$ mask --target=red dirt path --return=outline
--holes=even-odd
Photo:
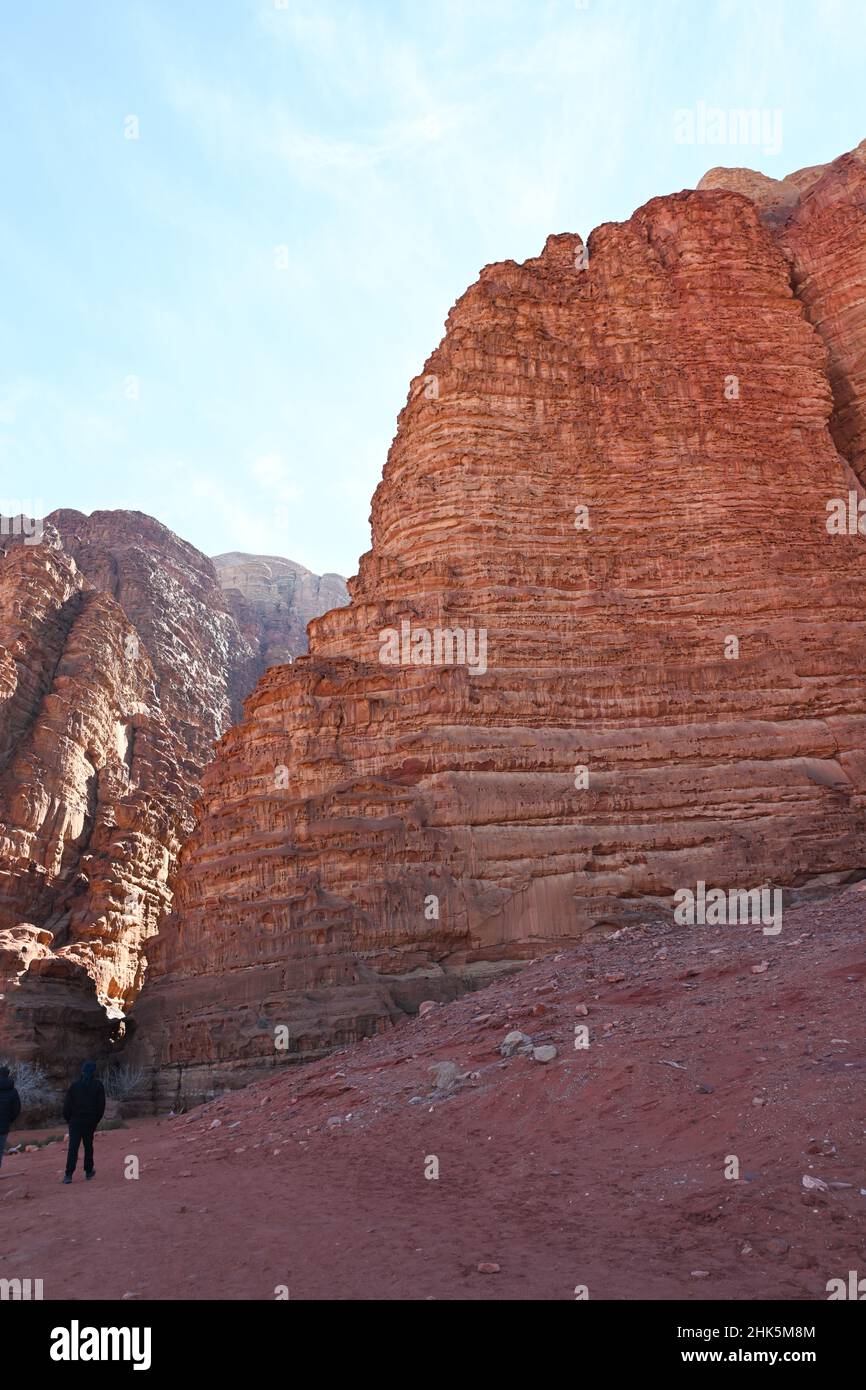
[[[826,1299],[826,1280],[866,1269],[866,1058],[863,985],[866,978],[866,883],[787,914],[779,938],[752,927],[637,929],[528,967],[522,973],[308,1067],[286,1067],[270,1079],[178,1118],[139,1123],[97,1136],[97,1180],[61,1186],[62,1146],[6,1158],[0,1177],[0,1277],[43,1278],[45,1299],[271,1299],[280,1284],[296,1299],[573,1299],[578,1284],[594,1299]],[[552,1063],[499,1055],[499,1043],[515,1027],[560,1049]],[[448,1092],[434,1092],[430,1066],[445,1059],[477,1075]],[[590,1048],[573,1048],[575,1022],[590,1026]],[[807,1192],[803,1175],[850,1186]],[[141,1160],[138,1181],[124,1178],[124,1158],[133,1153]],[[740,1158],[740,1181],[723,1177],[727,1155]],[[439,1157],[439,1180],[424,1178],[426,1156]],[[500,1264],[500,1273],[478,1273],[482,1261]]]

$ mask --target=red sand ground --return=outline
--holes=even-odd
[[[866,976],[866,883],[786,914],[782,935],[768,938],[756,927],[637,929],[582,947],[308,1067],[287,1067],[271,1079],[178,1118],[139,1123],[97,1136],[97,1180],[61,1186],[62,1145],[6,1158],[0,1178],[1,1276],[43,1278],[45,1299],[273,1299],[276,1286],[287,1285],[291,1299],[574,1299],[576,1285],[587,1285],[591,1299],[826,1299],[826,1280],[866,1270],[866,1117],[863,983]],[[553,1063],[499,1055],[499,1044],[513,1027],[560,1049]],[[445,1059],[477,1074],[449,1092],[434,1092],[430,1066]],[[590,1026],[590,1047],[574,1050],[574,1022]],[[740,1181],[723,1177],[727,1155],[739,1156]],[[846,1185],[808,1192],[803,1175]],[[123,1177],[128,1154],[141,1159],[138,1181]],[[424,1178],[428,1155],[439,1157],[439,1180]],[[483,1262],[497,1263],[500,1273],[479,1273]]]

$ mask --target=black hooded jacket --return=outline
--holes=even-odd
[[[11,1077],[0,1077],[0,1134],[6,1134],[20,1113],[21,1105],[20,1098]]]
[[[63,1118],[68,1123],[76,1123],[83,1126],[97,1125],[103,1116],[106,1100],[103,1085],[94,1075],[82,1075],[82,1078],[72,1084],[66,1094],[63,1110]]]

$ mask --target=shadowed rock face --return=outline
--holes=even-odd
[[[241,702],[261,668],[260,650],[251,647],[230,614],[210,560],[152,518],[139,513],[60,510],[47,517],[41,541],[27,544],[23,535],[0,535],[0,994],[0,1053],[38,1060],[59,1071],[123,1035],[125,1014],[141,987],[144,969],[143,947],[170,901],[169,878],[181,841],[192,829],[201,776],[217,738],[240,713]]]
[[[445,339],[413,382],[372,508],[372,547],[349,586],[351,603],[310,624],[310,655],[266,674],[206,774],[198,828],[182,852],[174,910],[148,951],[152,972],[137,1008],[138,1044],[158,1069],[157,1095],[196,1097],[275,1064],[275,1028],[284,1027],[290,1055],[306,1058],[379,1029],[424,997],[446,997],[582,934],[670,913],[673,893],[688,885],[826,887],[866,868],[865,539],[827,533],[827,503],[853,487],[827,370],[828,348],[795,296],[785,249],[743,194],[709,189],[653,200],[622,225],[604,225],[591,236],[586,270],[576,235],[551,236],[540,258],[488,266],[449,314]],[[487,646],[462,659],[455,630]]]
[[[142,946],[169,900],[167,877],[182,838],[191,826],[191,804],[203,762],[169,725],[160,701],[161,678],[142,636],[109,588],[93,588],[66,548],[55,524],[47,523],[41,544],[4,543],[0,549],[0,654],[4,675],[0,711],[0,964],[4,1005],[0,1017],[0,1050],[66,1067],[77,1051],[91,1050],[101,1027],[104,1039],[121,1031],[120,1018],[141,985]],[[202,729],[197,742],[203,752],[207,735]]]
[[[256,679],[270,666],[288,663],[308,649],[306,628],[309,622],[329,610],[349,603],[345,579],[335,574],[317,575],[285,558],[230,552],[213,558],[213,562],[228,605],[241,631],[260,656]]]

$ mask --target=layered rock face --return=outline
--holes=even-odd
[[[346,605],[348,601],[346,582],[341,576],[331,573],[319,576],[286,558],[230,552],[213,557],[213,562],[228,605],[241,631],[259,656],[257,679],[269,666],[288,663],[308,649],[306,628],[309,622],[330,609]]]
[[[52,525],[47,524],[40,544],[5,543],[0,551],[0,731],[0,977],[4,1003],[0,1015],[0,1051],[66,1068],[75,1055],[96,1049],[121,1032],[120,1016],[141,983],[143,939],[153,931],[168,900],[167,875],[189,821],[193,788],[187,752],[169,726],[159,705],[157,673],[135,627],[114,598],[89,586]]]
[[[55,511],[29,540],[21,526],[0,538],[0,993],[0,1052],[38,1060],[65,1072],[76,1057],[92,1053],[123,1034],[125,1013],[140,990],[144,967],[143,946],[170,901],[169,877],[181,842],[193,826],[192,806],[215,741],[235,718],[263,663],[258,647],[251,647],[229,611],[211,561],[158,522],[140,513]]]
[[[802,170],[780,181],[753,174],[750,182],[742,177],[750,171],[715,169],[703,178],[699,187],[726,187],[746,192],[757,203],[762,218],[772,229],[790,265],[794,289],[828,349],[828,374],[835,404],[830,428],[838,449],[850,463],[861,483],[866,485],[866,235],[866,140],[855,149],[829,164]]]
[[[152,971],[136,1011],[136,1048],[156,1066],[158,1098],[189,1099],[381,1028],[424,997],[444,998],[583,933],[671,913],[673,893],[696,882],[747,889],[767,882],[792,890],[835,883],[866,869],[865,550],[861,534],[829,534],[827,505],[856,485],[835,444],[843,438],[828,376],[828,351],[793,292],[787,257],[752,201],[739,193],[707,189],[654,200],[623,224],[602,226],[590,237],[588,267],[578,236],[552,236],[538,259],[488,266],[448,316],[446,336],[412,386],[372,509],[373,545],[349,586],[351,603],[310,624],[310,655],[266,674],[206,774],[198,828],[182,853],[173,912],[148,950]]]

